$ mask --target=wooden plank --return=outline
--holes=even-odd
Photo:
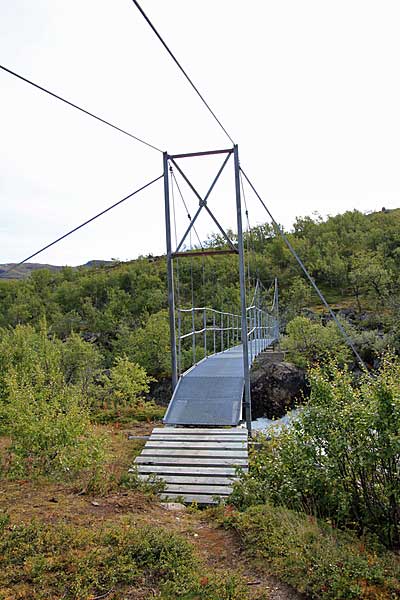
[[[248,447],[246,442],[226,442],[222,441],[218,442],[204,442],[202,439],[194,442],[190,441],[189,442],[183,441],[155,441],[151,440],[145,443],[145,448],[171,448],[176,449],[183,448],[209,449],[224,450],[224,449],[231,450],[244,450]]]
[[[234,488],[226,486],[214,486],[216,485],[206,486],[207,485],[202,486],[178,484],[170,484],[165,488],[164,493],[169,494],[169,493],[188,494],[206,494],[222,496],[229,496]]]
[[[197,436],[187,435],[169,435],[153,434],[147,437],[150,441],[191,441],[198,442],[196,441],[212,442],[214,441],[220,443],[228,442],[241,443],[247,443],[248,439],[247,436],[242,436],[234,435],[230,436],[208,435]]]
[[[248,466],[248,462],[247,459],[239,458],[235,457],[231,458],[214,458],[173,456],[175,457],[167,456],[145,456],[141,455],[135,459],[135,463],[140,464],[168,465],[184,466],[182,465],[205,466],[219,466],[223,467],[235,465],[240,466]]]
[[[193,476],[176,474],[172,475],[166,475],[162,473],[157,475],[164,481],[169,484],[190,484],[200,486],[214,485],[219,486],[231,486],[234,481],[235,481],[235,477],[203,476]],[[139,479],[147,480],[153,476],[149,473],[145,474],[139,473]]]
[[[239,434],[247,436],[247,430],[242,428],[229,428],[223,429],[213,428],[209,428],[173,427],[166,427],[164,428],[154,428],[152,433],[157,434],[155,433],[166,435],[179,433],[181,435],[206,435],[210,434],[215,435],[226,435]]]
[[[224,477],[234,477],[236,474],[236,469],[232,467],[200,467],[191,465],[187,466],[155,465],[148,465],[138,464],[137,469],[138,473],[152,473],[161,477],[165,475],[184,475],[204,477],[217,475]],[[248,470],[247,468],[243,468],[244,472]]]
[[[161,456],[178,457],[200,457],[242,458],[247,458],[248,454],[247,450],[229,450],[199,449],[193,448],[189,449],[177,449],[149,448],[146,446],[142,451],[141,456],[153,456],[157,457]]]
[[[168,494],[163,493],[159,495],[161,499],[166,500],[172,501],[177,499],[181,499],[183,496],[184,502],[189,503],[196,502],[199,504],[217,504],[218,501],[212,496],[208,495],[194,494],[177,494],[172,492]]]

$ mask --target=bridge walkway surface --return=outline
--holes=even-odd
[[[165,490],[160,496],[164,499],[180,499],[188,503],[211,504],[228,497],[232,490],[232,485],[237,476],[237,468],[248,470],[248,431],[242,423],[242,401],[244,386],[242,345],[238,345],[200,361],[180,378],[164,418],[165,427],[154,429],[141,454],[134,462],[140,478],[147,480],[157,477],[165,481]],[[249,360],[250,366],[257,355],[275,342],[274,337],[249,341]]]

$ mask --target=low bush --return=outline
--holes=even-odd
[[[351,358],[350,351],[343,339],[335,323],[331,321],[325,326],[318,322],[313,321],[303,316],[298,316],[288,323],[286,330],[286,334],[281,340],[281,347],[288,352],[288,357],[293,363],[302,368],[306,367],[313,364],[317,361],[325,361],[334,356],[337,362],[342,365],[346,364]]]
[[[136,408],[143,405],[143,396],[149,392],[149,385],[154,379],[148,376],[144,368],[136,363],[131,361],[126,356],[116,357],[113,367],[98,378],[98,385],[92,387],[92,392],[95,399],[95,405],[105,409],[132,408]]]
[[[166,410],[166,408],[158,405],[153,401],[144,401],[137,406],[132,407],[128,406],[118,406],[114,408],[106,408],[106,403],[103,404],[103,408],[92,408],[91,415],[91,420],[97,424],[117,423],[125,425],[131,425],[142,422],[152,422],[162,420]]]
[[[217,509],[219,513],[217,519],[226,526],[235,528],[243,540],[247,553],[257,564],[258,568],[283,580],[308,597],[323,600],[351,599],[376,600],[389,600],[400,597],[400,560],[378,544],[359,539],[353,534],[333,529],[329,524],[319,521],[313,517],[283,508],[266,504],[262,506],[254,506],[241,513],[231,510],[227,507]]]
[[[0,519],[0,600],[15,598],[22,600],[87,600],[97,597],[106,597],[112,600],[121,600],[133,591],[143,598],[156,596],[165,600],[181,599],[186,600],[243,600],[248,597],[246,588],[236,577],[208,574],[199,562],[192,545],[182,537],[162,528],[150,527],[138,528],[129,518],[119,525],[99,530],[55,524],[48,526],[36,522],[12,527],[4,516]]]
[[[310,371],[311,393],[309,403],[290,428],[274,434],[271,441],[263,440],[260,449],[251,451],[249,474],[243,474],[232,495],[232,501],[241,508],[268,501],[319,516],[329,518],[338,525],[352,527],[362,531],[366,529],[378,535],[383,543],[389,547],[398,547],[400,543],[399,517],[400,513],[400,478],[399,474],[400,446],[400,364],[398,360],[386,357],[376,378],[365,376],[356,387],[349,372],[332,364],[325,368],[317,367]]]
[[[8,425],[7,432],[12,442],[8,450],[8,461],[7,468],[8,474],[19,477],[43,475],[57,478],[70,479],[84,472],[88,473],[89,478],[95,475],[96,471],[104,465],[105,455],[104,438],[95,432],[89,421],[89,411],[83,404],[77,388],[58,383],[36,386],[28,382],[20,382],[16,373],[10,370],[7,381],[8,391],[8,403],[3,407]]]

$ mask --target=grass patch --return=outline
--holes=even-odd
[[[313,517],[284,508],[266,504],[262,506],[254,506],[241,513],[237,512],[230,507],[216,509],[217,520],[226,526],[234,528],[241,536],[248,554],[260,569],[274,575],[309,597],[324,600],[349,599],[388,600],[400,597],[400,561],[395,555],[387,551],[377,543],[361,540],[351,533],[333,529],[329,524],[319,521]]]
[[[107,407],[99,409],[93,410],[91,417],[92,422],[99,424],[106,424],[113,423],[123,425],[133,425],[144,422],[152,422],[161,421],[167,408],[157,405],[152,400],[139,406],[132,407],[126,406]]]

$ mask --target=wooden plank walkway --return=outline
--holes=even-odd
[[[166,486],[161,498],[171,500],[182,499],[187,503],[211,504],[217,502],[216,498],[227,498],[232,490],[232,485],[236,477],[236,467],[248,470],[248,435],[245,427],[213,428],[167,427],[154,429],[140,456],[134,459],[139,476],[144,480],[155,474],[165,481]]]

